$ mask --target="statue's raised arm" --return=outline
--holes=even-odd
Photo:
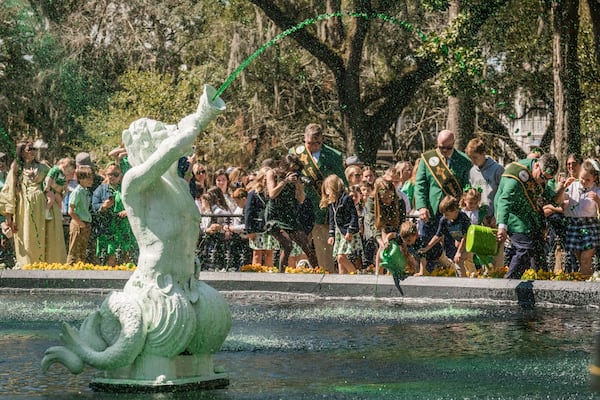
[[[134,121],[123,133],[122,138],[128,154],[128,159],[132,167],[124,176],[122,186],[123,199],[132,230],[139,244],[140,254],[136,276],[143,279],[150,278],[158,280],[158,274],[169,274],[175,281],[184,282],[194,271],[194,251],[199,232],[199,213],[190,195],[187,183],[177,175],[177,159],[190,153],[194,141],[199,132],[219,113],[226,107],[220,98],[213,100],[214,88],[206,86],[196,112],[185,117],[176,125],[168,125],[161,122],[145,118]]]

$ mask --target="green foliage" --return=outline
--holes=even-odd
[[[596,157],[600,150],[600,67],[597,63],[594,51],[592,32],[589,16],[586,9],[582,16],[582,22],[580,27],[578,53],[580,68],[580,81],[582,93],[581,111],[580,113],[581,123],[582,147],[581,151],[582,155]]]
[[[401,127],[406,137],[394,138],[401,153],[411,157],[427,145],[445,118],[446,96],[460,94],[476,99],[479,112],[491,113],[497,119],[520,117],[513,107],[517,98],[524,109],[537,106],[552,110],[552,49],[546,2],[507,0],[461,0],[460,14],[450,26],[447,20],[448,0],[386,1],[341,1],[341,12],[381,13],[385,18],[369,17],[366,37],[358,55],[360,71],[347,77],[352,98],[358,100],[351,112],[356,124],[378,113],[384,105],[392,110],[383,127],[366,124],[360,129],[348,125],[349,101],[343,100],[332,70],[290,37],[275,43],[245,68],[222,95],[228,108],[198,141],[198,153],[209,166],[236,164],[256,166],[265,158],[280,155],[300,140],[305,124],[320,122],[329,129],[325,139],[343,151],[351,134],[371,141],[387,129],[394,133],[393,121],[403,112],[416,122],[413,127]],[[36,132],[51,145],[51,154],[59,156],[85,149],[100,157],[119,143],[122,130],[133,120],[144,116],[174,123],[195,108],[204,83],[218,87],[248,57],[282,31],[248,0],[208,1],[127,1],[127,13],[96,8],[96,2],[3,0],[0,6],[0,123],[13,139]],[[594,63],[587,21],[579,48],[584,96],[581,111],[584,152],[592,155],[599,141],[598,66]],[[411,85],[401,79],[422,67],[431,63],[436,76],[406,95],[415,97],[409,106],[387,103],[390,93]],[[301,21],[326,12],[325,3],[301,0],[294,2],[273,2],[288,13],[289,21]],[[344,60],[356,43],[343,42],[336,47],[327,41],[327,20],[305,27],[305,31]],[[341,19],[343,36],[353,34],[357,20],[347,16]],[[101,20],[112,20],[111,24],[97,24]]]
[[[86,133],[95,143],[96,158],[102,161],[106,160],[106,154],[120,143],[122,131],[128,127],[131,122],[142,117],[154,119],[170,124],[175,124],[182,118],[196,109],[203,88],[200,82],[205,81],[206,68],[200,68],[181,74],[176,80],[166,74],[162,74],[152,71],[143,71],[131,70],[122,75],[119,82],[121,87],[110,99],[107,109],[93,109],[87,117],[80,119]],[[200,135],[197,145],[197,151],[206,164],[213,167],[240,160],[240,155],[245,153],[244,142],[235,137],[231,130],[213,123],[205,134]]]
[[[430,11],[443,11],[448,9],[449,5],[449,1],[447,0],[422,0],[422,3],[427,10]]]

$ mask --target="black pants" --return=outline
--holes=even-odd
[[[532,268],[536,270],[543,267],[545,264],[543,243],[545,242],[540,238],[534,241],[533,234],[513,233],[510,237],[511,246],[514,253],[510,261],[508,272],[506,273],[505,278],[512,279],[519,279],[526,269]]]

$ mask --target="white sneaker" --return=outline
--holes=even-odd
[[[296,264],[297,267],[302,268],[313,268],[310,263],[307,259],[301,259],[303,260],[299,260]]]

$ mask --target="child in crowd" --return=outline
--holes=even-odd
[[[322,184],[322,191],[320,203],[320,208],[328,207],[329,225],[329,231],[328,244],[334,246],[333,255],[337,258],[339,274],[356,272],[356,268],[350,260],[349,256],[354,253],[362,250],[362,244],[359,229],[359,225],[358,216],[354,202],[351,196],[345,192],[345,186],[343,180],[336,175],[332,174],[325,178]]]
[[[472,259],[472,254],[465,251],[465,239],[468,228],[471,224],[469,217],[459,209],[459,200],[452,196],[447,196],[440,202],[439,209],[442,214],[439,222],[437,231],[426,246],[419,251],[422,253],[427,254],[432,248],[443,240],[447,234],[454,240],[453,244],[456,251],[452,261],[443,253],[438,257],[437,261],[445,267],[453,266],[456,271],[457,276],[461,277],[474,275],[475,271]],[[472,268],[465,272],[465,259],[469,260],[467,267]]]
[[[486,214],[487,206],[480,206],[481,200],[481,189],[467,185],[463,192],[460,202],[461,211],[465,213],[469,217],[471,224],[488,225],[486,222]]]
[[[364,236],[364,219],[365,209],[363,200],[363,196],[359,185],[353,185],[349,187],[349,194],[353,200],[358,216],[359,232],[361,239],[361,244]],[[350,258],[356,269],[361,269],[363,262],[363,255],[364,249],[361,245],[361,249],[353,253]]]
[[[71,218],[69,234],[70,232],[69,246],[67,258],[67,264],[71,265],[76,262],[80,261],[85,262],[88,245],[91,233],[91,224],[92,218],[90,210],[91,199],[91,195],[88,189],[92,185],[94,178],[94,173],[90,167],[82,166],[76,170],[76,177],[78,181],[78,185],[69,197],[69,214]]]
[[[421,259],[418,253],[418,251],[422,246],[418,232],[418,226],[413,222],[407,220],[401,224],[399,234],[402,241],[401,248],[405,256],[407,263],[407,270],[411,269],[416,271],[417,265],[424,264],[420,267],[420,271],[424,271],[426,263],[425,257]]]
[[[368,211],[367,206],[369,200],[373,195],[373,184],[363,180],[360,184],[360,188],[362,196],[361,201],[363,205],[363,226],[362,224],[363,253],[362,268],[368,268],[375,263],[375,255],[377,251],[378,245],[375,237],[375,233],[372,229],[374,228],[373,224],[369,224],[369,218],[367,215]]]
[[[592,258],[596,252],[596,248],[600,245],[600,224],[598,217],[600,202],[600,191],[599,185],[600,165],[595,159],[587,159],[581,165],[578,181],[573,177],[569,177],[564,184],[569,186],[564,192],[563,211],[567,220],[566,229],[566,249],[573,252],[578,260],[580,273],[585,276],[590,276],[592,272]]]
[[[373,196],[367,201],[365,219],[365,229],[367,229],[367,224],[375,237],[379,246],[375,258],[375,274],[379,273],[380,254],[384,249],[390,234],[397,234],[402,223],[406,218],[406,210],[404,201],[398,194],[393,183],[385,180],[382,176],[374,181],[374,187]]]
[[[252,264],[259,265],[270,266],[274,266],[274,255],[276,240],[265,231],[265,222],[264,218],[266,203],[268,199],[266,191],[266,174],[269,169],[268,167],[263,167],[258,172],[255,178],[248,186],[249,191],[247,200],[244,211],[245,225],[249,240],[250,247],[253,251]]]
[[[489,226],[493,222],[491,217],[487,213],[487,205],[481,205],[482,195],[482,189],[479,187],[472,187],[468,184],[464,191],[460,201],[461,211],[469,217],[471,224],[475,224]],[[475,264],[473,254],[464,259],[465,270],[471,275],[477,268]],[[483,264],[482,266],[487,273],[487,264],[489,263],[493,263],[490,258],[489,262],[487,260],[478,258],[478,264]]]
[[[58,205],[59,209],[61,209],[63,198],[67,185],[67,181],[72,175],[75,169],[75,161],[68,157],[60,159],[57,164],[51,168],[46,176],[44,183],[44,189],[46,197],[46,211],[45,216],[46,220],[52,220],[53,218],[51,210],[54,204]]]

